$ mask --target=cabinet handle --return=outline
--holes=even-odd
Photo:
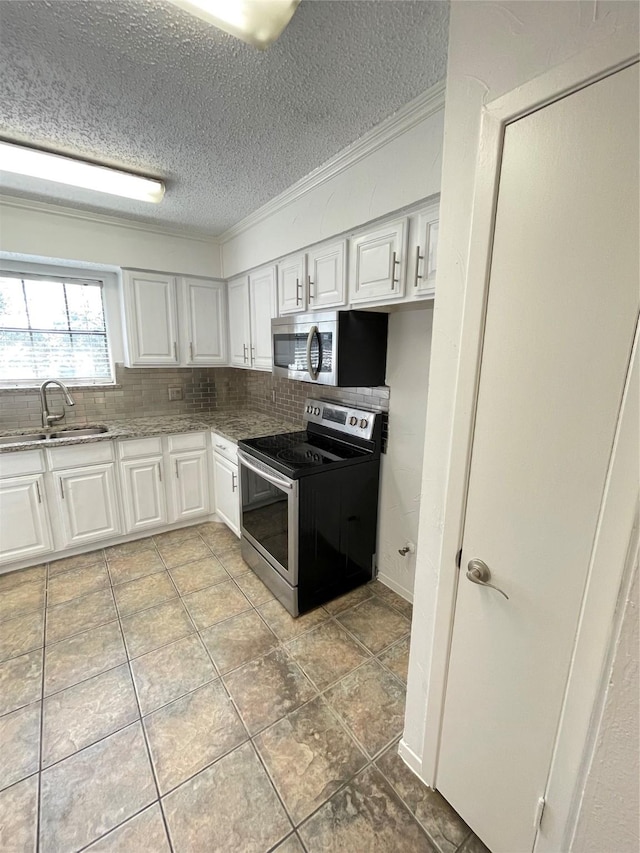
[[[193,349],[193,342],[190,342],[189,347],[190,355],[190,359],[193,363],[194,358]]]
[[[237,487],[237,476],[233,471],[232,473],[232,491],[235,492]]]
[[[255,361],[255,346],[251,346],[250,348],[251,354],[251,363],[253,364]]]
[[[399,283],[399,279],[395,279],[395,267],[401,262],[397,258],[397,252],[394,251],[392,257],[391,280],[391,290],[395,289],[395,284]]]
[[[175,460],[175,466],[176,478],[179,478],[179,473],[178,460]]]
[[[307,277],[308,281],[308,296],[309,300],[313,300],[315,298],[313,293],[312,290],[313,283],[311,279],[310,275]]]
[[[59,482],[60,484],[60,490],[62,499],[65,499],[65,496],[62,478]]]
[[[218,449],[222,449],[222,450],[226,449],[225,446],[226,445],[216,444],[216,448]]]
[[[301,304],[302,300],[301,295],[302,285],[298,278],[296,278],[296,305]]]
[[[162,467],[160,464],[158,467],[159,477],[159,481],[162,482]]]
[[[418,244],[416,253],[415,276],[414,287],[418,287],[418,282],[424,277],[421,275],[419,275],[419,269],[420,261],[424,259],[424,255],[420,255],[420,247]]]
[[[248,348],[246,344],[243,344],[243,361],[246,363],[248,361],[248,357],[247,352],[248,354]]]
[[[36,481],[35,483],[38,503],[42,503],[40,490],[39,483]]]
[[[173,346],[174,355],[174,359],[177,363],[178,360],[177,343],[178,342],[174,341]]]

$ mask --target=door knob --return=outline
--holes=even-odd
[[[496,590],[508,600],[509,596],[502,590],[493,584],[489,582],[491,575],[490,569],[485,562],[479,559],[473,559],[469,561],[466,576],[471,582]]]

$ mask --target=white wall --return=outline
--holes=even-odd
[[[220,278],[220,250],[214,238],[194,238],[180,235],[128,220],[89,214],[58,206],[38,203],[31,204],[22,200],[0,197],[0,250],[7,253],[125,267],[129,267]]]
[[[606,42],[619,33],[638,33],[638,7],[636,3],[563,0],[556,2],[490,2],[454,0],[451,8],[446,101],[437,300],[434,311],[432,360],[430,373],[425,455],[414,603],[414,616],[403,755],[429,781],[423,767],[433,767],[434,755],[425,753],[425,724],[430,682],[443,677],[443,668],[433,669],[434,638],[449,630],[449,613],[435,610],[439,586],[451,580],[460,531],[465,463],[461,448],[453,447],[451,440],[470,237],[470,228],[482,106],[586,49]]]
[[[390,387],[389,440],[386,454],[382,456],[378,542],[378,569],[380,580],[409,600],[413,600],[413,593],[416,559],[416,554],[399,555],[398,551],[409,541],[417,544],[423,457],[433,310],[433,303],[424,303],[390,314],[389,321],[386,383]]]

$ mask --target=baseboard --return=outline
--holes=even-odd
[[[422,781],[422,760],[406,743],[404,739],[400,739],[398,753],[409,769]]]
[[[392,578],[379,571],[377,577],[380,582],[387,586],[407,601],[413,603],[413,591],[408,590]]]

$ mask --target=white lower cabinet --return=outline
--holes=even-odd
[[[171,474],[169,478],[171,497],[172,512],[171,521],[176,522],[183,520],[189,520],[193,517],[208,514],[210,509],[209,484],[208,477],[207,450],[170,454],[170,468]]]
[[[142,459],[121,460],[121,479],[123,504],[126,532],[133,532],[167,524],[167,505],[162,475],[163,456]]]
[[[42,474],[35,475],[8,478],[0,480],[0,563],[7,563],[47,553],[53,550],[45,502],[44,478]]]
[[[53,481],[62,523],[63,547],[70,547],[92,541],[114,537],[122,533],[119,515],[114,462],[75,469],[53,472]]]
[[[239,536],[240,534],[240,513],[238,479],[238,465],[215,453],[214,460],[215,506],[215,513]]]

